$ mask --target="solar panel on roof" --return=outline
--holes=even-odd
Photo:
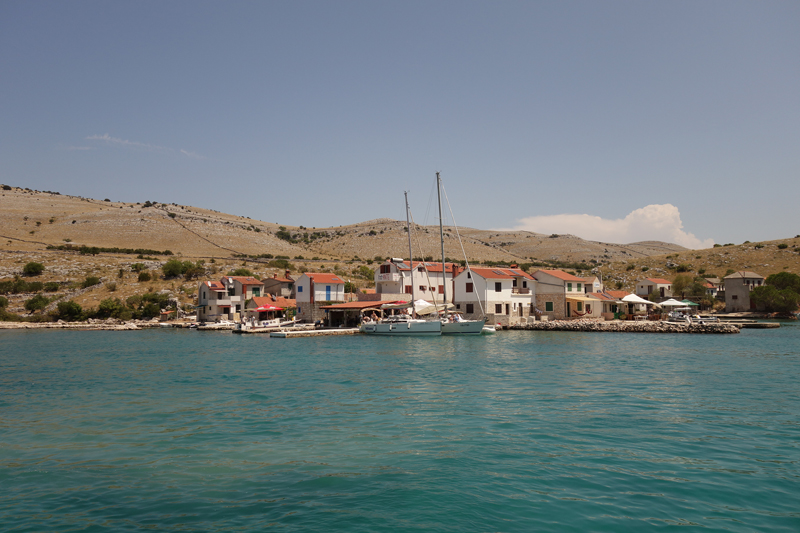
[[[498,270],[492,270],[493,273],[500,275],[507,275],[503,272]]]

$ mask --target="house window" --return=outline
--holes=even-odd
[[[299,314],[303,313],[302,312],[302,309],[299,305],[297,308],[298,315]]]
[[[423,292],[427,291],[426,290],[426,287],[424,286],[419,286],[419,290]]]
[[[418,267],[418,272],[424,272],[424,268],[421,266]]]
[[[739,299],[738,298],[738,295],[732,295],[732,299],[735,300]]]
[[[228,288],[227,293],[228,296],[235,296],[235,288],[232,286]]]
[[[471,276],[471,272],[467,272],[467,277],[468,279],[472,279]]]
[[[523,288],[527,288],[527,281],[522,280],[524,281],[522,281],[522,286]]]
[[[501,292],[502,288],[502,283],[500,282],[495,282],[495,292]]]
[[[582,285],[581,283],[577,283],[577,291],[580,292],[582,291]]]
[[[570,292],[572,291],[572,284],[573,283],[569,282],[567,284],[567,291]]]
[[[412,286],[410,285],[406,285],[405,288],[405,293],[408,294],[412,294]]]
[[[439,285],[438,288],[439,293],[444,293],[444,287],[443,285]]]
[[[252,291],[252,296],[255,297],[260,297],[260,288],[253,288]]]
[[[583,303],[579,301],[578,303],[577,301],[577,310],[578,312],[582,312],[583,310]]]
[[[390,265],[381,265],[380,268],[380,272],[381,274],[385,274],[390,273]]]
[[[474,287],[473,283],[469,282],[467,283],[466,284],[466,292],[469,293],[473,293],[474,291]]]
[[[298,293],[302,293],[303,291],[304,286],[303,288],[303,286],[299,286],[298,285],[297,290]]]
[[[516,278],[512,280],[512,287],[517,287],[517,280]]]
[[[588,304],[586,306],[586,313],[590,313],[592,312],[591,310],[591,306],[592,305]]]
[[[554,307],[553,302],[545,302],[545,311],[548,312],[553,312]]]
[[[460,310],[461,309],[460,304],[456,304],[456,309]]]
[[[474,304],[466,304],[466,313],[470,314],[474,313]]]
[[[495,314],[502,314],[502,304],[495,304]]]

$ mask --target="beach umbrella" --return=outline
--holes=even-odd
[[[699,306],[699,304],[691,301],[687,299],[686,299],[681,302],[685,305],[692,306]]]
[[[266,306],[261,306],[255,309],[259,312],[273,311],[277,311],[284,310],[283,308],[277,307],[270,305],[264,305]]]
[[[645,299],[633,294],[629,294],[622,298],[622,302],[637,304],[654,305],[656,306],[660,305]]]
[[[674,299],[670,299],[665,301],[660,304],[663,307],[685,307],[686,303],[678,301]]]

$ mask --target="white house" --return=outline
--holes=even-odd
[[[431,302],[443,303],[443,298],[446,282],[448,301],[452,302],[453,294],[453,288],[452,281],[459,271],[459,267],[452,263],[446,263],[443,271],[442,262],[423,262],[415,261],[410,263],[400,259],[393,259],[382,263],[375,272],[374,278],[376,287],[376,294],[383,294],[392,299],[389,295],[412,294],[411,269],[415,269],[413,275],[414,280],[413,293],[415,299],[421,299]]]
[[[219,282],[211,281],[201,281],[198,288],[197,319],[202,322],[210,322],[224,320],[239,320],[245,302],[254,297],[262,296],[263,283],[253,277],[245,276],[224,276]]]
[[[315,322],[324,318],[326,312],[319,308],[323,305],[328,305],[332,302],[341,302],[345,300],[344,285],[344,280],[336,275],[328,273],[312,273],[308,272],[301,275],[295,282],[297,313],[297,321]]]
[[[673,296],[671,286],[672,282],[668,280],[660,278],[644,278],[646,279],[636,281],[636,295],[646,299],[654,291],[658,293],[660,298],[670,298]]]
[[[536,281],[536,294],[535,301],[536,309],[540,311],[542,315],[552,319],[558,319],[578,317],[586,316],[586,305],[589,305],[590,314],[594,315],[597,300],[586,296],[584,290],[585,280],[561,270],[538,270],[533,275]]]
[[[597,276],[593,276],[589,277],[583,277],[583,285],[585,293],[599,293],[603,291],[603,284]]]
[[[466,318],[480,318],[485,314],[488,323],[509,325],[531,316],[535,297],[534,279],[531,275],[517,268],[474,268],[468,271],[463,271],[454,278],[454,303],[456,310],[462,312]]]

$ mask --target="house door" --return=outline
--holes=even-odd
[[[331,301],[331,287],[332,286],[328,285],[326,287],[326,301]]]
[[[567,317],[571,317],[571,302],[567,301],[566,304],[566,315]]]

